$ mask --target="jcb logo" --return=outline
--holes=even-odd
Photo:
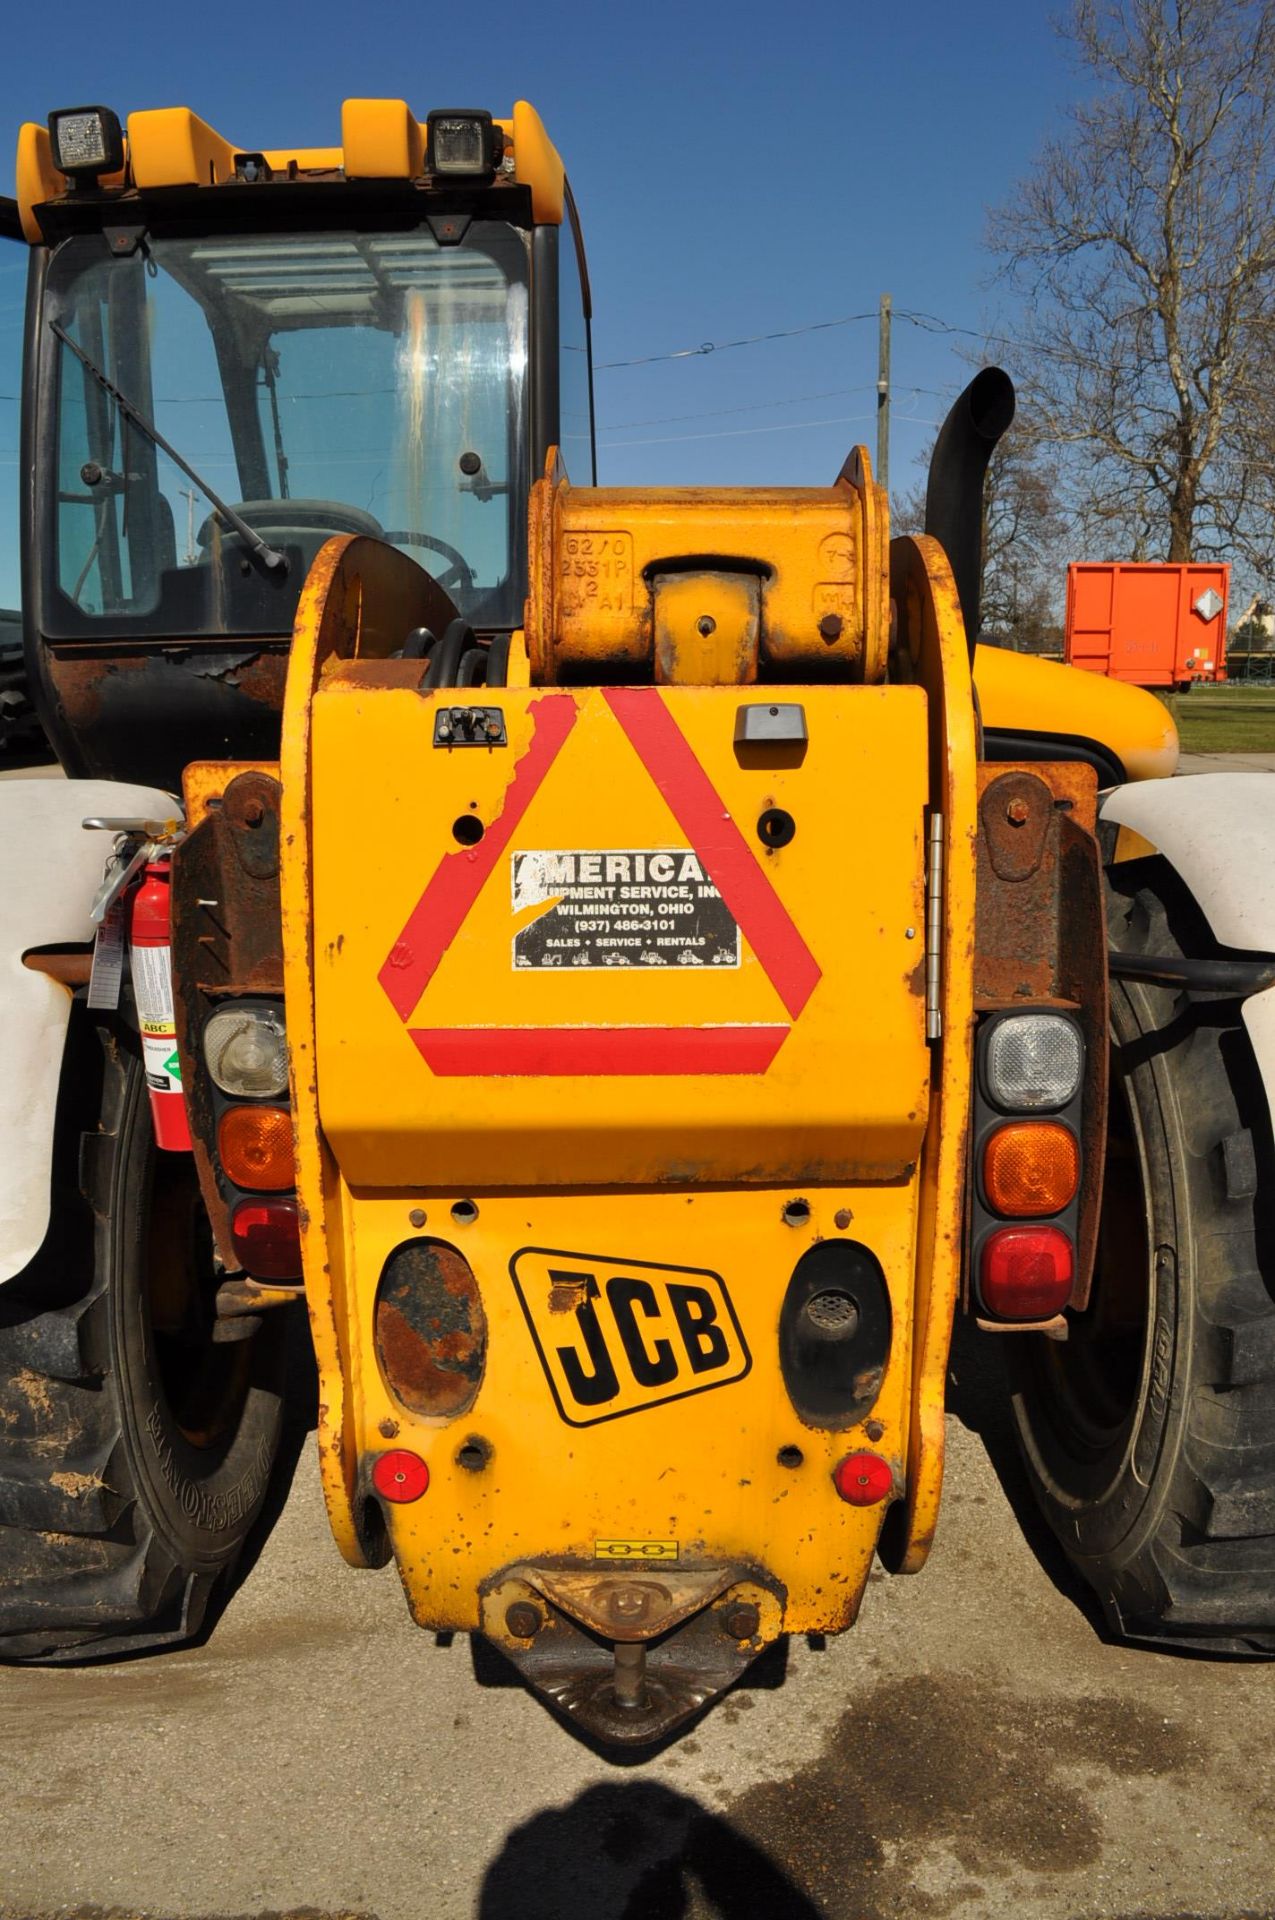
[[[510,1263],[515,1287],[560,1414],[570,1424],[582,1427],[744,1378],[752,1361],[723,1280],[713,1272],[531,1247],[520,1251]]]

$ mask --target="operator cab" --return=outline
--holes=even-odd
[[[431,574],[482,647],[520,625],[527,584],[527,492],[554,444],[581,479],[594,478],[588,288],[578,224],[561,166],[535,114],[521,102],[509,123],[476,113],[433,114],[422,127],[400,102],[346,102],[342,149],[242,154],[183,109],[132,116],[119,168],[109,117],[87,164],[82,115],[52,115],[49,130],[25,127],[19,153],[19,213],[32,248],[24,404],[40,447],[38,488],[25,499],[27,653],[50,735],[71,772],[173,782],[185,761],[224,752],[228,738],[262,758],[275,754],[286,656],[301,586],[322,545],[333,535],[370,535],[402,549]]]

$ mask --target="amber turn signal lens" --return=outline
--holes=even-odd
[[[1029,1122],[1005,1125],[992,1134],[984,1149],[983,1176],[984,1189],[990,1205],[1003,1216],[1032,1218],[1058,1213],[1071,1202],[1076,1192],[1079,1173],[1079,1151],[1075,1135],[1061,1123]]]
[[[225,1174],[237,1186],[253,1191],[277,1192],[295,1186],[295,1171],[291,1114],[287,1109],[272,1106],[254,1105],[230,1108],[223,1114],[218,1131],[218,1152]]]

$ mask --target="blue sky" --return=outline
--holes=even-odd
[[[67,0],[56,10],[12,9],[0,78],[0,153],[12,154],[19,124],[57,107],[102,101],[124,115],[136,108],[186,103],[244,148],[336,142],[343,96],[402,95],[422,118],[432,106],[483,105],[503,114],[517,96],[534,102],[564,155],[580,206],[594,290],[601,479],[613,483],[827,484],[857,439],[875,447],[876,305],[885,290],[899,310],[931,314],[950,327],[1014,329],[1015,310],[992,284],[980,243],[986,208],[1009,193],[1080,83],[1043,7],[992,0],[890,7],[803,0],[768,9],[658,1],[607,11],[550,0],[540,7],[493,0],[480,9],[278,0],[266,11],[218,14],[136,0],[106,21],[100,7]],[[909,484],[948,398],[968,375],[961,338],[898,320],[894,330],[891,483]],[[0,399],[0,604],[16,604],[16,406]],[[0,249],[0,395],[16,394],[22,277],[18,248]],[[873,318],[734,349],[721,343],[863,313]],[[710,343],[719,351],[607,371],[605,365]]]

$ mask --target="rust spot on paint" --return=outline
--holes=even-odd
[[[551,1285],[549,1295],[549,1311],[554,1314],[571,1314],[584,1304],[587,1296],[587,1281],[582,1278],[555,1282]]]
[[[415,1240],[400,1247],[389,1259],[378,1290],[375,1311],[375,1336],[378,1359],[392,1391],[407,1408],[423,1414],[453,1416],[467,1410],[476,1398],[486,1358],[486,1320],[477,1282],[468,1262],[446,1242]]]

